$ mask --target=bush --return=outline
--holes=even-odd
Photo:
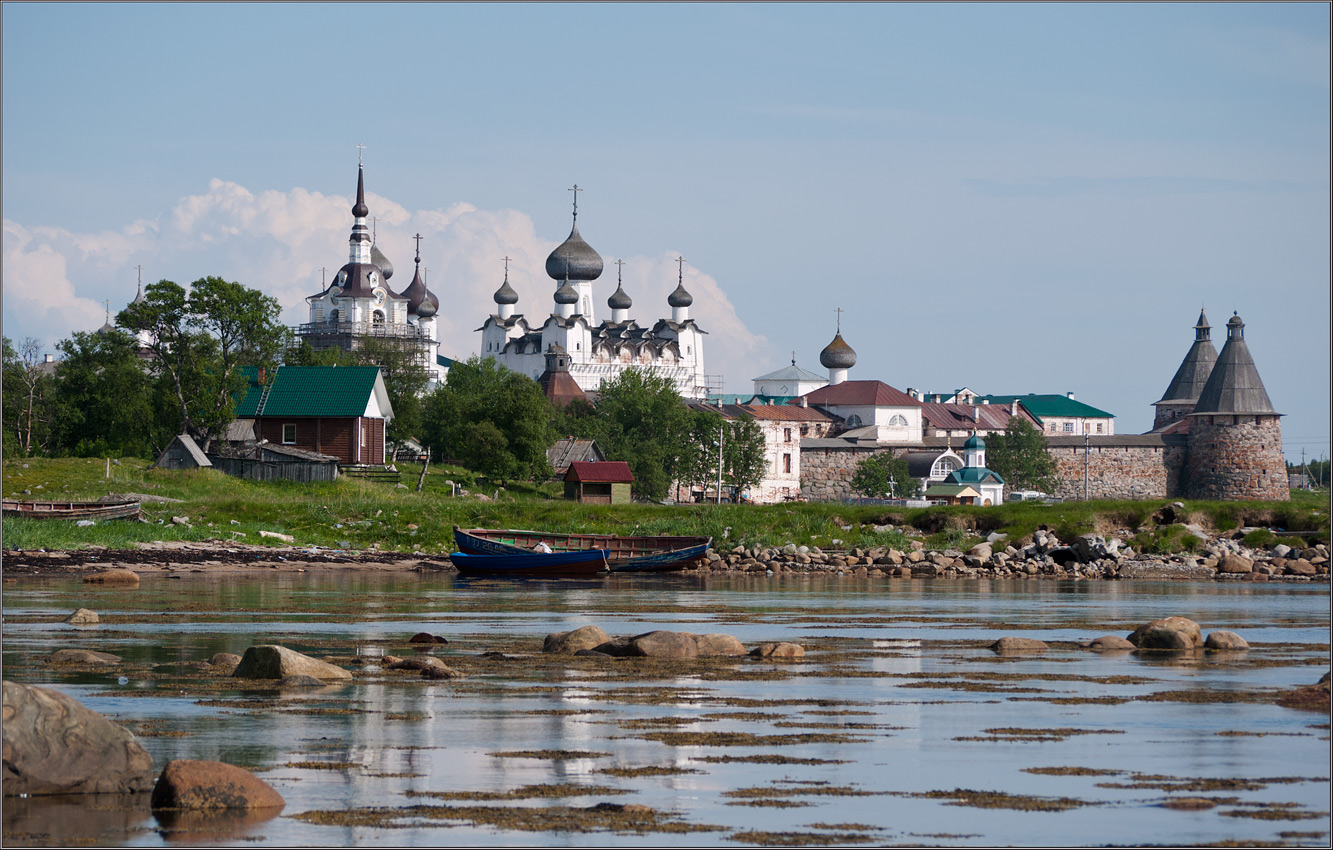
[[[1276,535],[1270,530],[1265,528],[1261,528],[1250,532],[1244,536],[1243,543],[1247,546],[1253,548],[1265,548],[1271,546],[1277,539]]]

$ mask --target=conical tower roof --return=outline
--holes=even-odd
[[[1206,383],[1200,393],[1193,414],[1259,414],[1278,415],[1273,407],[1244,340],[1244,324],[1237,314],[1227,322],[1227,339]]]
[[[1155,404],[1172,403],[1193,403],[1197,401],[1213,370],[1218,357],[1217,353],[1210,338],[1210,327],[1202,310],[1199,319],[1195,326],[1196,339],[1184,358],[1161,399]]]

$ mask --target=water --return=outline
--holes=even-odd
[[[3,658],[7,679],[55,687],[140,732],[158,767],[171,758],[216,759],[253,768],[286,798],[286,808],[266,820],[159,821],[140,798],[5,800],[5,844],[97,843],[136,846],[188,843],[305,845],[742,845],[797,832],[818,843],[1039,844],[1187,844],[1226,841],[1328,844],[1329,754],[1327,716],[1274,706],[1271,693],[1316,681],[1329,667],[1329,594],[1324,584],[879,580],[875,579],[614,576],[596,580],[511,582],[397,574],[286,574],[146,579],[138,589],[98,588],[55,579],[6,586]],[[421,630],[449,638],[435,653],[469,678],[434,682],[374,670],[322,691],[277,693],[229,679],[210,689],[152,665],[198,660],[263,642],[374,665],[376,651],[410,655],[405,639]],[[544,635],[590,623],[616,635],[660,629],[732,633],[747,645],[789,639],[808,648],[804,663],[685,664],[629,676],[635,661],[557,662],[538,653]],[[1038,657],[999,658],[983,646],[1005,634],[1068,642],[1127,632],[1147,620],[1174,614],[1239,633],[1255,647],[1249,653],[1143,656],[1058,647]],[[553,831],[548,819],[601,802],[643,804],[704,832]],[[928,794],[957,789],[1070,800],[1073,807],[1054,812],[982,807]],[[410,806],[535,807],[549,814],[532,832],[443,811],[401,811]],[[62,674],[40,661],[63,646],[112,652],[126,659],[116,670]],[[560,799],[457,800],[419,794],[495,792],[571,783],[604,787],[595,793]],[[736,746],[662,736],[677,733],[749,733],[767,738]],[[390,810],[355,822],[311,823],[303,815],[373,808]],[[58,622],[81,605],[99,611],[102,626],[81,629]],[[1179,796],[1213,797],[1213,808],[1184,812],[1159,805]],[[1286,779],[1189,791],[1191,780]],[[585,751],[557,760],[493,755],[528,750]],[[758,755],[819,762],[764,764],[704,760]],[[689,772],[620,776],[597,771],[648,766]],[[1210,702],[1180,702],[1179,692],[1208,695]],[[481,660],[487,650],[502,650],[510,660]],[[788,735],[815,735],[813,742],[783,743]],[[1035,768],[1080,768],[1076,773],[1028,772]]]

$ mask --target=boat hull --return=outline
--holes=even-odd
[[[451,561],[460,574],[519,577],[561,577],[594,575],[607,571],[607,549],[591,549],[577,552],[543,553],[536,552],[508,553],[502,555],[457,553],[450,556]]]
[[[74,502],[28,501],[5,499],[3,503],[3,516],[8,517],[29,517],[33,518],[78,520],[85,519],[101,520],[118,519],[137,519],[140,514],[141,503],[137,501],[117,502]]]
[[[545,543],[555,552],[571,552],[592,549],[608,549],[609,569],[614,572],[642,572],[680,569],[706,556],[711,541],[711,537],[659,536],[624,537],[613,535],[587,534],[555,534],[543,532],[505,529],[461,529],[456,527],[454,531],[455,541],[459,550],[465,553],[507,556],[530,554],[539,543]]]

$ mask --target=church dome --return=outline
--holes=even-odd
[[[848,369],[855,365],[857,359],[855,351],[845,341],[839,332],[830,344],[821,351],[820,362],[826,369]]]
[[[969,438],[964,444],[964,450],[985,450],[985,441],[974,431]]]
[[[632,299],[624,292],[623,287],[618,285],[617,289],[608,299],[607,303],[610,308],[614,310],[621,309],[628,309],[632,307]]]
[[[685,289],[682,283],[678,283],[678,287],[668,296],[668,305],[674,308],[687,307],[691,305],[693,301],[692,297]]]
[[[507,270],[501,287],[494,293],[493,299],[497,305],[513,305],[518,303],[519,297],[517,292],[511,286],[508,279]]]
[[[379,267],[386,281],[393,276],[394,270],[392,263],[387,258],[380,250],[376,244],[372,244],[371,249],[371,262],[375,265]]]
[[[419,247],[415,260],[415,270],[413,279],[407,288],[403,291],[402,296],[408,300],[408,313],[423,318],[433,317],[438,312],[439,304],[438,298],[428,290],[421,275]]]
[[[556,291],[554,297],[555,302],[562,305],[569,304],[575,304],[580,300],[577,292],[570,284],[567,278]]]
[[[548,275],[555,280],[589,281],[597,279],[603,271],[603,259],[580,235],[575,221],[569,237],[548,256],[545,267]]]

